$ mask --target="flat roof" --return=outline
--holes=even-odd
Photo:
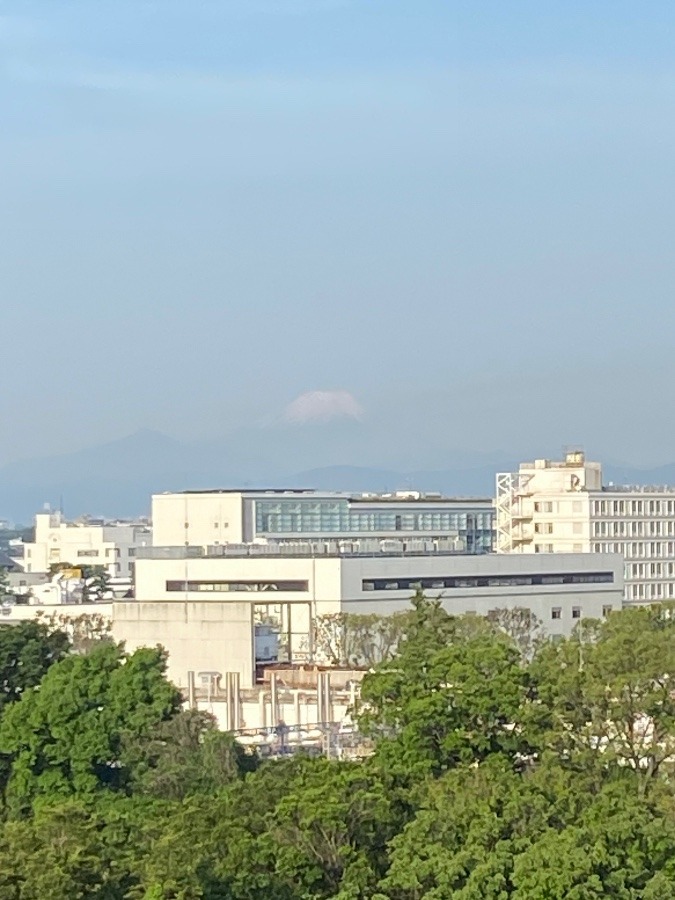
[[[253,497],[262,496],[302,496],[343,499],[356,503],[427,503],[442,502],[465,503],[481,503],[492,504],[493,497],[464,496],[460,495],[451,496],[440,493],[416,491],[368,492],[333,491],[308,488],[219,488],[215,489],[191,489],[180,491],[166,491],[153,496],[227,494],[240,494]]]

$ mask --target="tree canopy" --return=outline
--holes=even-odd
[[[359,761],[297,757],[262,762],[247,753],[204,712],[184,709],[178,692],[165,678],[165,656],[159,648],[127,654],[110,640],[92,640],[71,652],[68,637],[53,624],[0,628],[0,665],[5,685],[0,711],[2,814],[0,822],[0,899],[201,900],[572,900],[670,900],[675,894],[675,621],[670,606],[629,609],[600,622],[582,621],[572,637],[554,644],[542,640],[540,623],[522,612],[496,613],[485,619],[449,616],[438,601],[416,596],[406,616],[386,628],[373,620],[332,622],[344,630],[353,626],[361,644],[344,640],[336,647],[373,647],[366,635],[381,635],[379,659],[364,678],[356,719],[372,741],[372,753]]]

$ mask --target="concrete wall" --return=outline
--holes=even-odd
[[[0,623],[15,623],[32,620],[39,618],[48,619],[53,616],[75,619],[83,615],[99,615],[108,620],[112,618],[112,604],[108,603],[74,604],[67,604],[56,603],[52,604],[0,606]]]
[[[565,584],[496,586],[426,590],[427,597],[441,597],[444,609],[453,614],[471,613],[484,615],[495,609],[523,607],[531,610],[542,622],[544,629],[551,635],[569,634],[579,620],[573,618],[573,609],[580,609],[582,618],[601,618],[608,608],[621,609],[623,597],[623,563],[619,555],[597,555],[589,554],[539,554],[530,556],[510,555],[461,556],[440,558],[394,558],[387,560],[386,575],[394,581],[398,577],[424,577],[436,573],[458,578],[524,574],[535,575],[612,571],[614,578],[612,583]],[[343,561],[342,578],[342,609],[349,612],[386,615],[409,609],[411,590],[363,591],[362,581],[382,576],[382,569],[377,560],[365,558],[350,558]],[[560,610],[560,618],[553,618],[553,610]]]
[[[153,545],[182,547],[186,545],[199,546],[210,546],[227,543],[240,543],[244,540],[243,527],[243,496],[240,492],[186,493],[153,494],[152,501]]]
[[[192,559],[139,559],[136,564],[136,597],[137,601],[179,600],[219,601],[224,602],[246,600],[257,603],[315,603],[324,606],[326,612],[339,611],[341,592],[341,559],[336,557],[311,558],[307,557],[205,557]],[[247,582],[307,581],[308,591],[272,591],[220,592],[195,591],[187,593],[167,591],[167,581],[215,581],[220,580]]]
[[[161,645],[169,652],[168,677],[180,687],[187,687],[187,671],[203,672],[210,671],[220,672],[239,671],[243,687],[254,683],[254,659],[252,605],[246,602],[205,601],[141,602],[134,600],[113,603],[113,632],[115,639],[124,641],[129,652],[143,646]]]

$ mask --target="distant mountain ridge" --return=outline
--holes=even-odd
[[[0,517],[30,524],[35,513],[49,503],[54,509],[62,505],[67,516],[72,517],[87,513],[117,517],[148,514],[151,494],[172,490],[222,488],[296,487],[359,492],[385,492],[399,490],[419,490],[461,496],[493,497],[496,472],[517,469],[517,463],[502,453],[476,455],[476,465],[470,465],[471,455],[464,451],[448,451],[444,468],[381,467],[334,463],[335,457],[354,460],[361,453],[362,432],[351,424],[347,427],[256,429],[241,430],[226,440],[187,444],[148,429],[111,442],[52,457],[19,461],[0,467]],[[675,464],[648,469],[603,465],[605,484],[675,484]]]

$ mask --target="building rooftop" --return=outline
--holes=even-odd
[[[217,488],[215,489],[199,489],[179,491],[166,491],[157,496],[174,495],[239,494],[254,497],[307,497],[344,499],[354,503],[385,502],[391,503],[404,502],[421,502],[492,503],[492,497],[460,496],[450,496],[437,492],[424,492],[412,490],[404,490],[380,493],[376,492],[364,492],[360,493],[352,492],[321,490],[310,488],[262,488],[258,489],[246,488]]]
[[[611,483],[607,485],[603,485],[602,490],[603,493],[619,493],[664,494],[675,494],[675,485],[616,485]]]
[[[143,547],[137,549],[136,560],[147,559],[250,558],[304,558],[331,557],[335,558],[358,557],[376,558],[422,556],[466,556],[472,558],[485,554],[468,554],[465,549],[453,549],[450,541],[425,541],[412,539],[395,548],[386,545],[393,542],[383,541],[380,550],[375,544],[369,545],[355,541],[343,541],[299,542],[295,544],[230,544],[204,547],[200,546],[176,547]]]

